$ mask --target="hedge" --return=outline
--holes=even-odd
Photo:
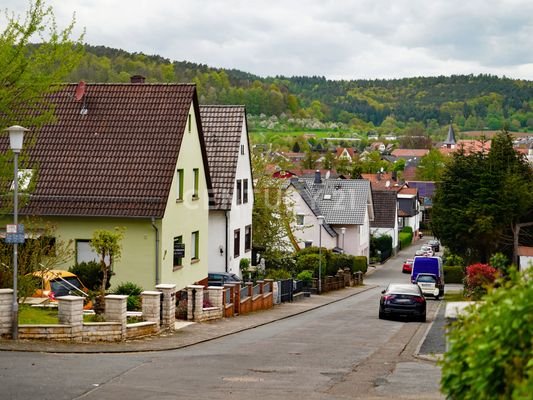
[[[368,268],[367,257],[363,256],[354,256],[354,267],[353,271],[356,272],[360,271],[364,274],[366,273]]]
[[[400,232],[399,234],[400,248],[403,249],[411,245],[413,237],[413,234],[408,232]]]
[[[457,283],[462,284],[465,276],[464,272],[464,268],[461,266],[444,266],[443,270],[444,272],[444,279],[445,283]]]

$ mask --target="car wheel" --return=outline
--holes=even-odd
[[[426,314],[424,314],[419,317],[419,322],[425,323],[426,321]]]
[[[384,313],[380,311],[379,314],[379,319],[385,319],[385,317]]]

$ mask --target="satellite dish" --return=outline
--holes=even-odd
[[[325,175],[325,178],[326,180],[330,178],[330,171],[328,170]]]
[[[75,92],[75,99],[76,101],[80,101],[83,97],[85,95],[86,89],[86,84],[84,81],[80,81],[77,86]]]

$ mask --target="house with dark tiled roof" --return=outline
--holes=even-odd
[[[207,152],[208,162],[213,192],[213,202],[209,212],[209,272],[215,272],[226,271],[241,275],[239,264],[241,259],[246,258],[251,259],[252,239],[252,211],[254,198],[249,141],[246,120],[245,106],[207,106],[201,105],[200,111]]]
[[[208,264],[208,217],[210,182],[206,149],[200,119],[200,112],[195,84],[145,84],[141,79],[129,84],[64,84],[48,99],[55,105],[55,121],[36,129],[30,127],[35,140],[33,145],[26,145],[22,152],[29,156],[28,164],[23,167],[38,170],[35,188],[20,211],[21,220],[35,215],[55,225],[57,238],[74,243],[75,256],[60,266],[66,269],[77,263],[98,258],[89,245],[93,232],[98,229],[112,230],[116,227],[125,227],[121,258],[115,264],[111,283],[133,282],[147,289],[158,283],[176,284],[178,289],[207,278]],[[8,151],[7,137],[0,137],[0,151]]]
[[[392,244],[393,252],[397,251],[399,244],[398,209],[397,192],[393,190],[376,190],[372,189],[372,194],[374,209],[374,219],[370,224],[370,232],[373,237],[379,237],[385,235],[392,237]]]
[[[399,229],[401,229],[408,226],[412,228],[414,236],[417,237],[420,227],[420,223],[422,216],[419,196],[417,188],[404,187],[399,191],[397,192],[398,204]]]
[[[316,171],[314,178],[292,178],[287,192],[296,216],[296,223],[292,231],[300,247],[317,246],[321,243],[323,247],[342,251],[348,254],[369,257],[370,241],[370,224],[374,219],[374,208],[370,184],[367,180],[357,179],[327,179],[321,176],[320,171]],[[324,216],[324,224],[319,224],[318,216]]]

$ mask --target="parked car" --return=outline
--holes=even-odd
[[[438,296],[444,296],[444,284],[445,286],[444,277],[442,259],[437,256],[429,257],[419,256],[415,256],[414,259],[411,274],[411,283],[415,284],[418,275],[422,273],[431,274],[435,275],[437,279],[436,285],[439,289],[439,293]]]
[[[411,284],[407,284],[391,283],[382,293],[380,300],[379,313],[379,319],[385,319],[391,316],[397,316],[412,317],[421,322],[426,322],[426,300],[419,286]]]
[[[424,255],[429,257],[434,256],[434,252],[432,247],[428,245],[424,245],[419,249],[422,250],[424,253]]]
[[[415,251],[415,256],[426,256],[426,252],[423,250],[421,249],[419,249]]]
[[[416,282],[418,286],[419,286],[422,292],[426,296],[430,296],[435,297],[438,301],[439,297],[439,289],[437,286],[437,279],[436,275],[432,274],[425,273],[421,273],[417,275]]]
[[[403,264],[402,269],[402,273],[411,273],[412,267],[413,259],[406,259]]]
[[[236,274],[227,272],[208,272],[208,286],[222,286],[227,283],[238,283],[242,281]]]
[[[70,295],[75,295],[83,297],[87,299],[84,306],[85,309],[92,309],[92,304],[88,299],[88,290],[78,277],[78,276],[68,271],[62,270],[41,270],[28,274],[34,276],[37,281],[37,288],[32,297],[47,298],[52,302],[56,302],[58,297]]]
[[[440,251],[440,244],[439,240],[430,240],[428,243],[428,245],[432,247],[432,248],[435,253]]]

